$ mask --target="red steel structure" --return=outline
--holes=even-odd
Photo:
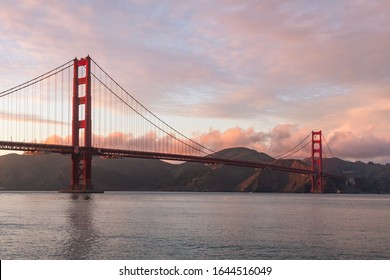
[[[21,123],[36,122],[36,109],[33,103],[21,105],[20,102],[27,94],[40,96],[40,104],[38,108],[45,112],[45,116],[49,121],[37,131],[26,126],[25,130],[19,128],[3,122],[3,130],[11,133],[32,139],[41,133],[48,136],[55,135],[58,130],[50,128],[53,123],[66,124],[73,123],[67,128],[72,141],[54,142],[21,141],[21,137],[17,140],[6,141],[0,138],[0,150],[15,150],[27,152],[36,152],[43,151],[71,155],[72,165],[72,172],[69,187],[62,192],[94,192],[92,181],[92,156],[98,156],[112,158],[128,157],[196,162],[207,164],[220,164],[297,173],[310,176],[312,181],[311,192],[324,192],[323,177],[334,177],[345,179],[340,176],[323,172],[322,151],[322,140],[323,136],[321,131],[312,132],[311,166],[296,168],[285,166],[281,161],[264,162],[239,160],[222,156],[181,134],[148,110],[113,80],[91,57],[76,58],[40,76],[22,84],[0,93],[0,99],[3,109],[0,113],[0,119]],[[120,103],[115,103],[128,119],[124,118],[120,123],[120,127],[112,125],[119,122],[107,113],[99,113],[94,123],[95,134],[99,134],[99,127],[109,127],[110,132],[116,129],[123,132],[135,132],[133,136],[127,140],[123,140],[123,146],[102,141],[101,145],[92,139],[92,90],[94,95],[94,102],[101,103],[108,107],[114,104],[110,96]],[[61,93],[65,93],[68,114],[50,103],[50,95],[53,91],[57,96]],[[19,117],[6,111],[5,108],[22,109],[28,111]],[[146,133],[155,129],[154,137],[146,138]],[[26,115],[32,115],[31,119],[24,120]],[[48,102],[44,102],[46,93]],[[58,111],[54,115],[48,112]],[[311,135],[308,134],[304,141]],[[14,105],[15,99],[18,104]],[[50,89],[50,78],[52,81]]]
[[[324,192],[323,191],[323,175],[322,154],[322,131],[314,132],[313,130],[312,135],[312,185],[311,192],[318,193]]]
[[[72,144],[73,148],[72,157],[72,173],[71,182],[69,190],[73,192],[84,192],[93,190],[92,179],[92,144],[91,97],[91,60],[88,55],[86,58],[74,59],[73,95],[72,126]],[[83,136],[81,140],[84,140],[83,149],[80,149],[80,136]],[[85,76],[79,77],[80,74],[84,72],[81,68],[85,68]]]

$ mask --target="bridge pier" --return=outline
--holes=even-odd
[[[91,174],[92,154],[90,150],[85,150],[81,152],[80,151],[72,153],[71,157],[72,161],[72,172],[71,183],[68,189],[72,192],[91,192],[94,190],[92,182]]]

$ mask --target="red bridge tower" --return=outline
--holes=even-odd
[[[318,193],[324,192],[323,191],[323,175],[322,154],[322,132],[320,131],[316,132],[312,131],[312,173],[313,171],[312,178],[312,185],[311,192]]]
[[[88,55],[86,58],[74,59],[73,97],[72,131],[72,145],[74,149],[72,155],[72,174],[70,188],[69,192],[86,192],[93,191],[91,163],[92,161],[92,147],[91,102],[91,71],[90,73],[91,60]],[[84,72],[84,71],[80,71],[81,67],[85,67],[85,76],[80,77],[79,75]],[[82,136],[83,141],[82,145],[83,149],[80,149],[80,136]]]

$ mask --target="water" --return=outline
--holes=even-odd
[[[390,195],[345,195],[222,193],[182,193],[108,192],[104,194],[77,195],[48,192],[17,192],[13,193],[0,193],[0,259],[390,259]]]

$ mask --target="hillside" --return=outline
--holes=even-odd
[[[257,170],[253,168],[249,168],[219,165],[208,165],[197,163],[191,163],[173,164],[157,160],[132,158],[108,159],[93,157],[93,182],[96,190],[151,191],[186,191],[263,192],[309,192],[311,185],[310,176],[270,170]],[[27,155],[9,154],[0,157],[0,190],[57,190],[67,188],[70,178],[70,156],[55,154],[43,154]],[[329,173],[342,175],[346,172],[355,179],[356,185],[346,186],[344,180],[325,178],[325,192],[382,193],[390,193],[390,165],[344,161],[340,159],[324,159],[324,171]],[[293,160],[276,160],[266,154],[245,148],[232,148],[223,150],[212,156],[219,156],[239,160],[269,162],[276,164],[297,168],[304,168],[307,161]]]

